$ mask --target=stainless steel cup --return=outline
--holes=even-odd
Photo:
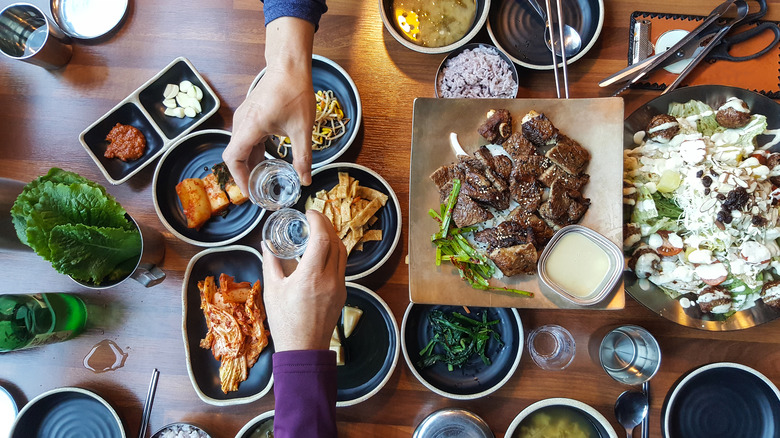
[[[0,178],[0,252],[7,251],[32,251],[32,249],[21,242],[18,237],[12,221],[11,212],[12,207],[18,196],[23,190],[26,184],[21,181],[5,178]]]
[[[600,344],[599,353],[599,360],[604,370],[616,381],[629,385],[639,385],[653,377],[660,367],[661,357],[660,347],[656,339],[644,328],[632,325],[618,327],[607,333]]]
[[[116,286],[129,278],[134,279],[146,287],[152,287],[162,282],[165,278],[166,274],[156,265],[162,261],[165,253],[164,239],[160,232],[142,223],[139,223],[128,214],[127,216],[137,227],[141,235],[142,244],[141,253],[138,261],[134,270],[125,278],[109,282],[98,284],[84,282],[71,278],[75,282],[85,287],[92,289],[105,289]]]
[[[28,62],[49,69],[57,69],[67,64],[71,58],[73,50],[70,38],[57,26],[55,22],[36,6],[26,3],[14,3],[0,11],[0,51],[9,58]]]

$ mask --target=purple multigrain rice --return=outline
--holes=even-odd
[[[455,97],[478,98],[483,97],[506,98],[516,98],[517,84],[512,75],[512,70],[506,61],[502,59],[497,50],[489,47],[481,46],[473,49],[466,49],[460,54],[447,61],[441,71],[437,80],[440,97]]]

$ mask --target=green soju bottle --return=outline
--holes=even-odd
[[[31,295],[0,295],[0,353],[28,348],[63,341],[76,336],[82,331],[86,323],[87,311],[84,302],[76,296],[59,293],[46,293]]]

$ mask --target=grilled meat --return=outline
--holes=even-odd
[[[579,191],[568,188],[563,181],[558,180],[551,186],[549,199],[540,206],[539,211],[540,216],[555,230],[577,222],[586,212],[590,204],[590,200],[583,197]]]
[[[470,198],[461,191],[459,195],[452,213],[452,219],[456,227],[462,228],[477,224],[493,218],[493,214]],[[440,191],[440,203],[446,203],[452,190],[452,182],[448,182]]]
[[[590,160],[590,153],[574,140],[564,135],[558,134],[556,146],[549,150],[546,155],[551,161],[559,166],[568,173],[574,175],[578,175],[584,172]]]
[[[487,120],[478,129],[478,133],[490,143],[499,144],[505,141],[512,133],[512,120],[511,115],[507,109],[499,109],[497,110],[491,110],[488,114]]]
[[[651,118],[646,129],[648,136],[653,140],[662,143],[667,143],[675,136],[679,133],[680,129],[679,123],[675,117],[664,113],[665,114],[659,114]]]
[[[513,171],[510,187],[510,192],[513,200],[517,202],[521,208],[531,212],[536,211],[539,207],[541,203],[543,192],[543,187],[535,177],[531,174],[521,174]]]
[[[555,143],[558,135],[558,131],[549,119],[543,114],[536,113],[535,111],[530,111],[523,119],[521,129],[524,136],[534,145],[541,147],[550,145]]]
[[[501,145],[516,162],[518,158],[537,154],[536,146],[531,143],[521,132],[515,132]]]
[[[531,243],[526,244],[521,244],[505,248],[497,248],[491,251],[488,256],[502,272],[506,276],[511,276],[519,274],[534,274],[538,255],[536,249]]]
[[[578,175],[573,175],[565,171],[559,165],[550,165],[539,177],[539,181],[547,187],[551,187],[555,181],[561,180],[568,187],[575,190],[581,190],[589,180],[589,175],[585,173]]]
[[[463,179],[463,171],[455,164],[451,164],[440,167],[430,175],[430,178],[441,192],[444,186],[451,182],[454,179]]]
[[[523,243],[527,243],[526,229],[519,223],[511,220],[507,220],[494,227],[485,229],[474,234],[475,241],[487,244],[489,253],[496,248],[508,247]]]

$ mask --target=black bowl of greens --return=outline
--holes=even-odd
[[[517,310],[505,308],[471,307],[454,306],[410,304],[405,313],[402,325],[402,347],[404,358],[415,377],[431,391],[448,398],[466,400],[487,396],[502,387],[513,375],[519,364],[523,349],[524,337],[522,325]],[[452,348],[447,345],[462,345],[466,347]]]

